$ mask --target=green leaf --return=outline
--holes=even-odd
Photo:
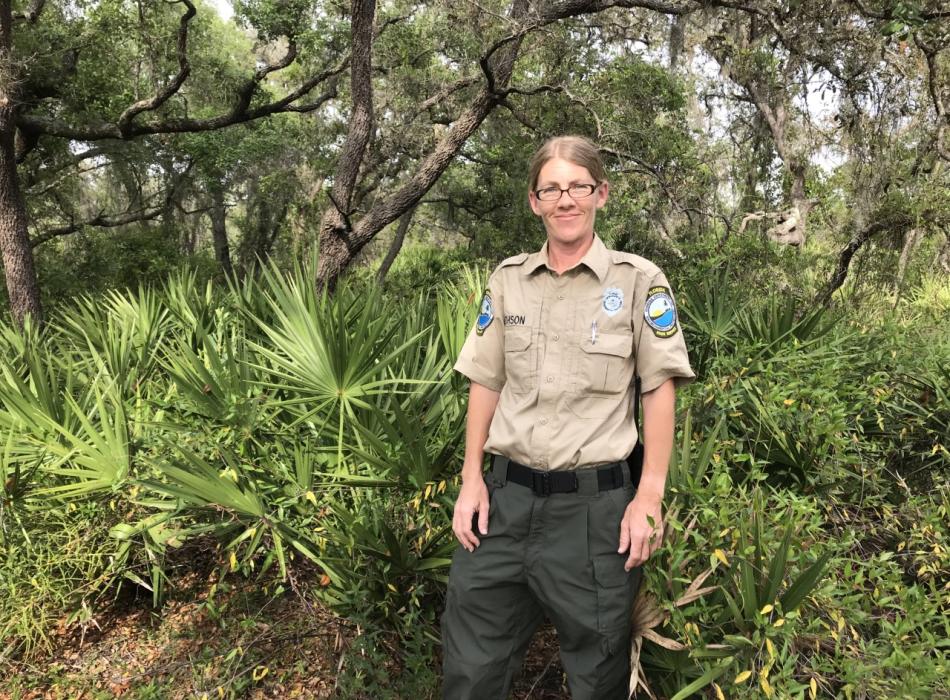
[[[729,658],[704,672],[701,676],[684,687],[669,699],[671,700],[684,700],[715,681],[729,669],[733,665],[734,661],[732,657]]]
[[[786,613],[796,609],[813,589],[815,588],[823,573],[826,565],[833,554],[829,551],[824,554],[797,578],[781,597],[782,610]]]

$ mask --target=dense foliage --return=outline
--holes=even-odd
[[[399,280],[420,278],[431,259],[409,255],[395,268],[387,296],[356,277],[330,297],[314,291],[305,268],[283,274],[273,268],[228,289],[200,282],[193,273],[175,275],[163,286],[75,299],[41,330],[4,328],[0,396],[4,437],[0,626],[7,662],[55,653],[64,629],[82,630],[121,592],[160,607],[192,571],[210,571],[205,605],[227,623],[226,592],[242,580],[255,580],[273,597],[312,601],[378,632],[395,631],[410,665],[432,654],[452,538],[448,525],[457,483],[466,385],[449,370],[469,325],[482,279],[463,268],[427,293],[400,291]],[[636,613],[636,649],[643,684],[661,698],[722,691],[734,696],[930,697],[946,691],[950,556],[946,537],[949,406],[946,393],[950,341],[939,325],[950,310],[946,282],[921,286],[892,309],[871,299],[834,312],[750,292],[750,280],[724,266],[696,261],[673,270],[699,380],[680,397],[681,419],[668,500],[670,537],[651,564]],[[432,693],[438,680],[430,660],[427,673],[388,677],[385,684],[413,683]],[[354,694],[372,691],[373,673],[340,680]],[[383,649],[363,640],[354,647],[377,657]],[[193,689],[214,690],[214,678]]]

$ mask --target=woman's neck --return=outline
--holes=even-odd
[[[564,243],[548,238],[548,265],[559,275],[576,266],[593,245],[593,232],[591,235],[570,243]]]

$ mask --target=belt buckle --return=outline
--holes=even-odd
[[[551,493],[551,481],[549,472],[534,472],[532,476],[533,485],[532,486],[536,495],[541,496],[549,496]]]

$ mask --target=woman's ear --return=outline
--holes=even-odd
[[[528,196],[529,201],[529,205],[531,209],[534,214],[540,216],[541,214],[538,201],[534,191],[529,191]]]
[[[596,206],[598,209],[603,207],[606,203],[608,199],[609,189],[609,185],[607,181],[603,181],[598,189]]]

